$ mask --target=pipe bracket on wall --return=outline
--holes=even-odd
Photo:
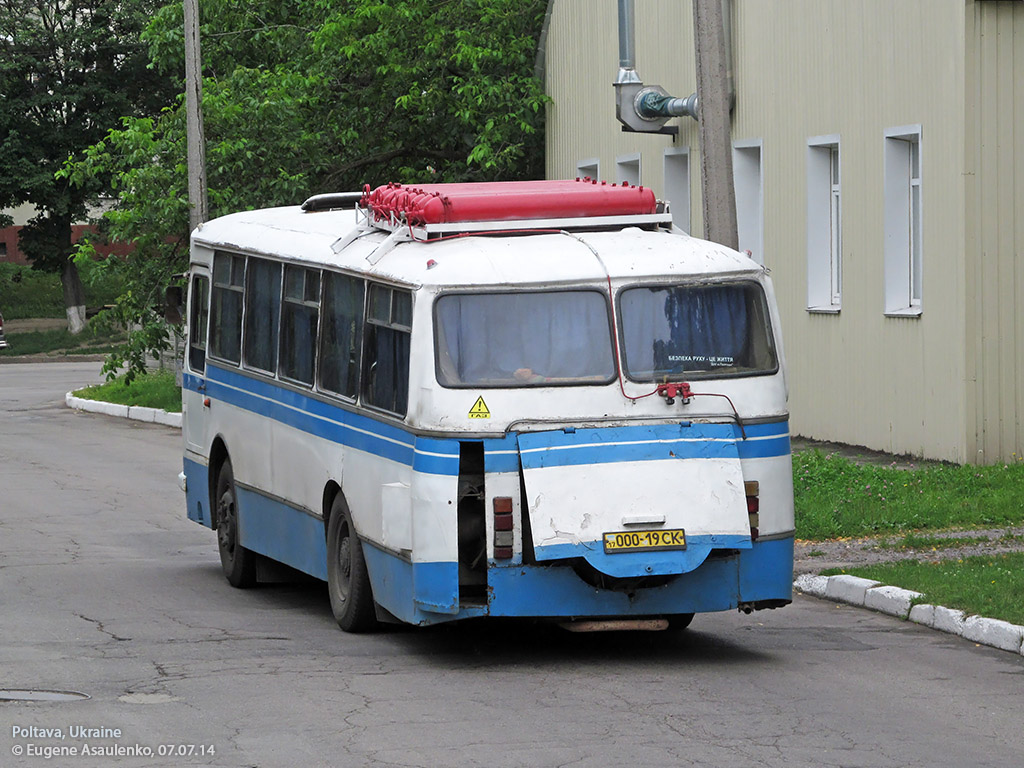
[[[616,114],[624,132],[638,132],[676,135],[680,129],[676,126],[666,126],[667,121],[674,117],[687,115],[697,119],[697,98],[696,93],[685,99],[673,97],[659,85],[644,85],[635,68],[635,24],[633,0],[618,0],[619,47],[620,57],[618,75],[614,85],[616,92]]]

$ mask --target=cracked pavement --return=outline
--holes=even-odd
[[[336,629],[324,586],[309,581],[234,591],[221,575],[214,534],[187,520],[176,477],[181,465],[181,436],[176,430],[57,408],[66,391],[98,379],[99,363],[0,365],[0,687],[82,691],[92,698],[74,703],[0,702],[0,765],[36,765],[41,758],[12,757],[11,747],[27,741],[67,746],[70,742],[14,738],[12,727],[67,728],[70,724],[121,729],[124,744],[207,744],[217,749],[204,757],[79,758],[51,765],[382,766],[575,766],[920,766],[1021,764],[1024,754],[1024,659],[874,613],[800,597],[791,607],[746,616],[732,612],[699,616],[684,632],[579,635],[538,623],[494,621],[348,636]]]

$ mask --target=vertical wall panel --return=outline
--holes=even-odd
[[[974,410],[969,409],[965,312],[965,65],[965,0],[735,0],[733,20],[737,104],[733,117],[733,141],[762,141],[764,249],[778,292],[790,372],[792,425],[796,433],[892,451],[959,461],[974,459],[968,449]],[[665,146],[689,145],[695,234],[701,233],[699,154],[695,123],[687,117],[670,121],[681,129],[678,139],[622,133],[614,116],[613,80],[617,69],[616,3],[612,0],[557,0],[549,42],[549,92],[555,102],[548,127],[548,175],[570,175],[578,158],[600,155],[603,169],[613,169],[615,156],[639,151],[643,154],[644,183],[662,195],[662,151]],[[884,132],[892,127],[921,124],[924,270],[923,313],[918,319],[884,316]],[[835,316],[806,312],[807,138],[839,133],[841,148],[844,283],[841,313]],[[637,70],[646,83],[659,83],[676,96],[688,96],[695,87],[691,4],[685,1],[636,0]],[[999,388],[992,396],[1008,409],[1011,397]],[[990,331],[1002,340],[1007,328]],[[1019,98],[1013,103],[1020,126]],[[1004,303],[1014,288],[1004,286]]]
[[[970,368],[968,399],[974,424],[969,438],[974,460],[982,462],[1010,461],[1024,454],[1024,262],[1024,128],[1024,4],[985,2],[967,4],[967,88],[966,184],[968,213],[974,216],[966,241],[968,288],[968,364]]]

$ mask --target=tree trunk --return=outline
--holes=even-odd
[[[69,329],[72,334],[78,334],[84,329],[86,322],[86,312],[84,290],[75,262],[69,258],[66,262],[61,275],[61,279]]]
[[[75,263],[69,255],[64,258],[61,274],[61,280],[69,330],[73,334],[78,334],[84,329],[86,322],[86,313],[84,288]],[[72,245],[71,240],[71,220],[68,216],[66,221],[60,221],[59,241],[61,245],[59,252],[65,254],[70,254]]]

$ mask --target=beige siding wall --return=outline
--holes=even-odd
[[[957,461],[968,460],[967,437],[964,284],[964,133],[965,23],[964,0],[735,0],[733,20],[737,99],[733,122],[733,141],[760,140],[764,196],[764,253],[778,289],[790,373],[792,426],[796,434]],[[661,153],[674,143],[666,137],[620,133],[611,85],[618,65],[615,0],[557,0],[549,41],[549,92],[554,100],[548,131],[548,174],[553,177],[574,175],[577,159],[600,155],[603,177],[614,178],[614,155],[641,151],[645,182],[662,195]],[[914,319],[884,316],[884,134],[888,128],[921,125],[924,277],[922,315]],[[843,288],[841,313],[826,315],[807,312],[807,142],[810,137],[838,134],[841,140]],[[688,96],[695,87],[690,3],[636,0],[638,71],[646,83],[659,83],[676,96]],[[688,119],[675,119],[682,130],[675,144],[690,146],[693,231],[700,234],[699,161],[695,125]]]
[[[692,211],[690,218],[698,224],[694,234],[700,234],[699,173],[696,123],[671,120],[671,124],[681,126],[678,137],[621,133],[615,114],[614,82],[618,71],[617,0],[555,0],[548,41],[547,68],[547,90],[552,99],[547,122],[547,174],[549,178],[574,178],[580,161],[599,157],[601,179],[616,182],[616,158],[639,152],[641,156],[641,183],[663,195],[664,150],[685,148],[690,150]],[[645,83],[662,85],[671,95],[688,96],[695,88],[695,64],[692,46],[692,14],[689,4],[671,0],[640,0],[636,4],[637,44],[636,67]]]
[[[968,437],[976,462],[1017,461],[1024,453],[1024,2],[985,2],[967,4],[966,197],[967,243],[967,339],[968,405],[973,427]]]

